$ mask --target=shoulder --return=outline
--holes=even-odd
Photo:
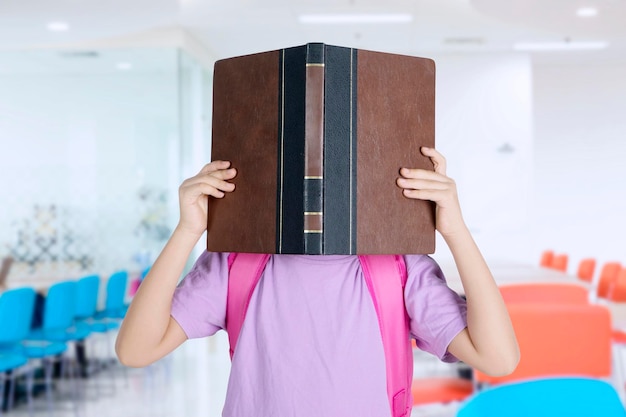
[[[227,266],[231,255],[230,253],[220,252],[212,252],[204,250],[194,263],[194,268],[207,268],[219,266],[226,264]]]
[[[228,276],[229,258],[229,253],[211,252],[205,250],[196,260],[190,270],[185,276],[185,281],[191,280],[193,281],[202,280],[213,276],[214,277],[221,276],[219,277]]]
[[[174,296],[174,301],[179,301],[192,302],[189,300],[199,300],[205,304],[209,298],[215,303],[217,299],[223,299],[225,304],[228,282],[228,254],[204,251],[196,260],[194,264],[189,271],[179,283]]]
[[[437,262],[429,255],[404,255],[404,259],[406,264],[408,276],[422,276],[431,275],[437,278],[445,281],[445,278],[441,268]]]
[[[449,289],[445,274],[440,266],[431,256],[425,255],[405,255],[405,261],[407,269],[407,282],[406,287],[416,289],[426,287],[435,287],[433,286]]]
[[[193,266],[178,285],[174,294],[171,307],[171,315],[181,327],[189,338],[196,338],[214,334],[217,330],[225,328],[225,320],[228,285],[228,253],[216,253],[204,251],[196,260]]]

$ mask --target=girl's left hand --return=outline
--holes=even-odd
[[[421,147],[421,153],[430,158],[434,165],[434,172],[430,170],[402,168],[400,172],[401,178],[397,178],[397,185],[403,189],[403,195],[408,198],[432,201],[436,203],[436,229],[445,237],[465,229],[465,225],[462,216],[455,181],[446,176],[446,159],[433,148]]]

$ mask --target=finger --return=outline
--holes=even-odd
[[[182,183],[185,185],[189,185],[194,184],[200,182],[204,182],[209,181],[214,178],[221,180],[231,180],[237,175],[237,171],[233,168],[228,168],[230,169],[214,171],[207,173],[200,173],[193,177],[187,179]]]
[[[429,170],[421,169],[416,169],[402,168],[400,171],[401,176],[408,179],[424,179],[443,182],[447,182],[451,180],[450,178],[440,173]]]
[[[429,180],[425,179],[415,179],[397,178],[397,185],[401,188],[405,189],[428,190],[448,190],[450,187],[448,183],[446,182]]]
[[[205,181],[201,182],[202,183],[207,184],[213,187],[222,191],[230,192],[234,191],[236,185],[232,183],[212,176],[207,176],[209,177],[205,177]]]
[[[229,180],[234,178],[237,174],[237,170],[234,168],[228,168],[230,169],[225,169],[212,172],[209,173],[204,175],[206,177],[207,175],[213,177],[225,180]]]
[[[234,191],[235,187],[235,184],[228,182],[212,176],[202,176],[204,177],[195,178],[186,183],[181,186],[181,190],[184,189],[189,189],[197,185],[208,186],[221,191],[230,192]]]
[[[446,192],[439,190],[403,189],[403,195],[408,198],[415,199],[432,201],[438,203],[446,198]]]
[[[213,172],[220,170],[224,170],[230,167],[230,161],[215,160],[206,165],[201,169],[200,174],[205,174]]]
[[[434,165],[435,172],[439,173],[446,176],[446,160],[442,154],[441,154],[433,148],[425,147],[421,147],[421,153],[430,158]]]
[[[225,196],[225,192],[229,192],[232,190],[225,190],[217,188],[209,184],[203,183],[198,183],[192,185],[188,187],[183,191],[185,200],[194,203],[200,196],[212,196],[216,198],[222,198]]]

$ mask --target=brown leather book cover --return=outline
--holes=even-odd
[[[401,167],[433,169],[431,161],[420,153],[420,146],[435,147],[435,64],[431,59],[313,43],[306,45],[220,60],[214,66],[212,138],[212,160],[229,160],[238,171],[235,191],[220,199],[211,198],[208,221],[207,249],[211,251],[292,254],[386,254],[433,253],[435,248],[434,202],[406,199],[395,183]]]

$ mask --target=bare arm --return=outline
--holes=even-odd
[[[214,161],[203,168],[198,175],[186,180],[179,189],[180,211],[180,220],[172,235],[142,283],[131,304],[121,326],[116,342],[116,352],[121,362],[128,366],[139,367],[148,365],[168,354],[186,340],[186,335],[180,326],[170,315],[173,295],[185,264],[193,248],[206,229],[206,222],[208,210],[208,195],[221,199],[225,192],[234,191],[234,184],[227,182],[236,175],[235,169],[228,169],[231,163],[223,161]]]
[[[519,360],[519,350],[514,332],[505,304],[489,269],[463,220],[454,181],[446,176],[445,158],[434,149],[423,148],[422,152],[432,160],[435,166],[435,172],[424,170],[403,168],[398,183],[406,197],[434,201],[437,205],[437,230],[442,234],[452,253],[463,285],[467,302],[467,328],[453,339],[448,348],[449,352],[469,365],[491,375],[506,375],[514,370]]]

